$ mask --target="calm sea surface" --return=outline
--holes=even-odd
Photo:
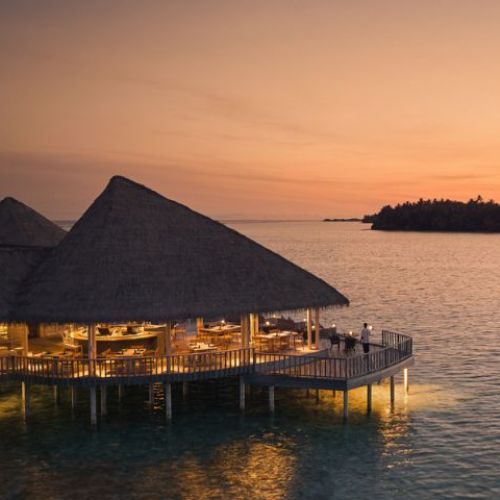
[[[365,413],[365,389],[352,392],[349,424],[341,424],[342,396],[323,391],[320,403],[303,391],[277,390],[276,415],[268,415],[265,393],[254,390],[243,416],[237,409],[237,387],[226,383],[192,385],[186,401],[174,387],[174,421],[166,425],[160,391],[153,412],[146,406],[146,388],[128,388],[120,405],[113,391],[109,395],[109,415],[96,432],[89,428],[88,394],[80,392],[77,410],[72,414],[67,393],[62,391],[60,404],[55,406],[51,388],[33,388],[31,421],[23,423],[20,411],[19,387],[15,384],[0,386],[0,498],[72,498],[273,498],[310,499],[347,498],[500,498],[500,235],[404,233],[374,232],[359,223],[234,223],[230,225],[330,282],[351,299],[351,307],[323,314],[323,324],[334,322],[343,330],[358,330],[364,320],[372,324],[377,336],[383,327],[414,335],[418,362],[410,372],[410,396],[404,396],[398,379],[395,411],[390,410],[388,385],[374,387],[374,412],[368,417]]]

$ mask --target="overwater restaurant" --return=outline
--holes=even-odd
[[[21,380],[25,414],[29,413],[29,384],[40,383],[71,387],[72,394],[78,386],[90,389],[91,421],[96,422],[96,389],[100,391],[101,415],[106,413],[106,393],[108,385],[145,384],[163,383],[165,391],[167,417],[171,417],[171,383],[213,378],[240,377],[240,406],[244,407],[245,383],[269,386],[270,406],[274,408],[274,386],[340,389],[344,391],[346,410],[348,389],[369,384],[378,377],[391,377],[393,394],[393,374],[413,362],[410,337],[384,331],[382,344],[375,346],[369,356],[348,352],[342,335],[334,335],[339,348],[335,356],[321,345],[320,309],[348,305],[348,299],[326,282],[230,228],[123,177],[113,177],[105,189],[66,235],[59,233],[51,248],[43,247],[36,261],[19,270],[3,298],[2,319],[7,325],[8,344],[0,352],[0,377]],[[292,320],[281,316],[284,311],[304,314],[306,318],[304,331]]]

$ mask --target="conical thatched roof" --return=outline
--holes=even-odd
[[[58,244],[66,234],[64,230],[31,208],[11,197],[6,197],[0,203],[0,246],[23,247],[52,247]]]
[[[348,300],[327,283],[231,229],[125,178],[114,177],[103,192],[70,231],[67,236],[32,275],[15,313],[17,321],[89,323],[124,321],[160,321],[219,315],[347,305]]]
[[[0,321],[7,321],[12,307],[15,302],[19,289],[29,274],[41,261],[47,254],[47,248],[57,245],[67,232],[65,231],[26,205],[12,198],[7,197],[0,201]]]

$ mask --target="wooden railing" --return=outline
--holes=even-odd
[[[120,357],[100,358],[92,360],[86,358],[34,357],[14,356],[0,357],[0,375],[14,375],[18,377],[49,379],[96,379],[146,377],[162,376],[174,378],[182,378],[186,375],[192,376],[224,376],[246,374],[253,372],[254,354],[253,349],[246,348],[210,353],[195,353],[166,356],[142,357]]]
[[[181,354],[166,356],[142,357],[111,357],[92,360],[84,358],[38,357],[9,356],[0,357],[0,376],[13,376],[17,378],[73,380],[72,379],[84,380],[157,377],[174,380],[243,375],[255,373],[330,379],[350,379],[380,371],[397,364],[412,356],[412,340],[410,336],[388,331],[382,331],[382,347],[375,347],[367,354],[361,354],[332,357],[321,355],[300,355],[272,353],[256,353],[252,348],[231,350],[218,352]]]
[[[398,333],[383,331],[382,336],[383,347],[372,351],[367,354],[348,355],[343,357],[311,356],[299,356],[282,354],[262,353],[257,353],[256,373],[280,375],[294,377],[305,377],[327,379],[342,379],[346,380],[381,371],[399,363],[412,356],[412,341],[411,337]]]

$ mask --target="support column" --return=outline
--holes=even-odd
[[[21,394],[23,413],[24,418],[28,418],[30,415],[30,384],[26,382],[22,382],[21,385]]]
[[[97,420],[96,399],[96,387],[95,385],[90,387],[90,409],[91,425],[95,426],[97,424]]]
[[[310,351],[312,347],[312,313],[311,309],[307,309],[306,317],[307,329],[307,347]]]
[[[75,409],[77,401],[77,390],[75,386],[71,386],[71,408],[74,409]]]
[[[57,404],[59,403],[59,396],[58,387],[57,385],[53,385],[53,391],[54,403]]]
[[[320,312],[319,308],[315,308],[315,347],[318,351],[320,348]]]
[[[187,398],[189,391],[189,385],[188,381],[183,381],[182,384],[182,389],[183,399],[187,399]]]
[[[148,403],[152,408],[154,401],[154,385],[151,381],[148,386]]]
[[[274,413],[275,409],[275,387],[273,386],[269,386],[269,408],[270,412]]]
[[[118,400],[120,403],[123,397],[124,389],[122,384],[119,384],[118,387]]]
[[[320,394],[319,389],[316,389],[316,403],[319,403],[320,401]]]
[[[349,409],[349,397],[348,390],[344,390],[343,401],[343,414],[344,420],[347,420],[348,419]]]
[[[240,377],[239,382],[239,407],[241,411],[245,410],[245,383],[243,377]]]
[[[199,317],[197,318],[196,319],[196,324],[197,334],[199,334],[201,329],[203,329],[204,325],[203,318]]]
[[[408,372],[408,368],[404,368],[403,372],[404,384],[404,394],[407,395],[408,395],[409,391],[409,383]]]
[[[390,397],[391,405],[393,405],[395,400],[395,383],[394,376],[391,376],[390,379]]]
[[[96,341],[96,325],[91,323],[88,327],[88,349],[89,369],[89,373],[91,376],[95,376],[95,360],[97,356]]]
[[[167,420],[171,420],[172,418],[172,405],[171,388],[171,384],[166,382],[164,387],[165,393],[165,400],[166,416]]]
[[[372,410],[372,385],[370,384],[368,385],[367,386],[367,411],[369,414]]]
[[[107,415],[107,389],[106,385],[102,384],[100,388],[100,398],[101,412],[101,416],[103,416]]]
[[[248,348],[250,345],[250,336],[251,338],[250,329],[250,319],[249,315],[245,314],[240,317],[241,329],[241,347],[244,348]]]

